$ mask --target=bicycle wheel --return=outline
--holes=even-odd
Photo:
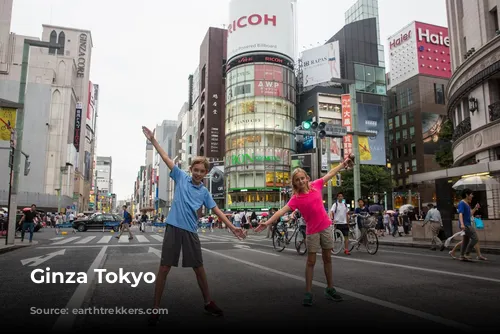
[[[332,253],[335,255],[339,254],[342,250],[344,247],[344,237],[341,231],[337,229],[334,229],[333,236],[334,244],[334,248],[332,249]]]
[[[299,229],[296,234],[295,237],[295,247],[299,255],[304,255],[307,251],[306,239],[306,235],[304,231],[300,229]]]
[[[377,253],[379,245],[378,238],[376,234],[373,230],[368,230],[366,234],[366,248],[369,254],[373,255]]]
[[[348,248],[349,252],[351,252],[354,248],[357,243],[358,243],[357,238],[355,231],[356,230],[351,229],[349,230],[348,239],[349,237]]]
[[[282,223],[278,223],[280,224],[275,225],[272,233],[273,245],[274,249],[278,251],[278,252],[282,252],[286,246],[285,236],[285,232],[284,229],[286,228]]]

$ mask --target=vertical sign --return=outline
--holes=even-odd
[[[218,155],[219,153],[219,135],[220,131],[219,126],[220,122],[217,122],[217,127],[211,127],[210,130],[210,138],[209,143],[211,156],[213,156],[212,154]],[[218,120],[221,118],[218,116],[220,112],[219,106],[220,108],[221,104],[221,103],[219,99],[219,95],[217,94],[213,94],[212,99],[212,113],[214,118]]]
[[[352,131],[352,124],[351,105],[350,94],[341,94],[342,110],[342,126],[346,127],[348,132]],[[352,135],[348,134],[343,137],[344,159],[346,159],[352,152]]]
[[[82,112],[83,106],[81,102],[78,102],[77,105],[75,114],[74,135],[74,139],[73,143],[75,147],[77,152],[79,152],[80,141],[81,123]]]

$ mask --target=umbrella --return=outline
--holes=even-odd
[[[499,188],[500,184],[498,181],[490,176],[483,175],[481,176],[472,176],[461,179],[455,183],[452,187],[456,190],[463,190],[467,188],[479,191],[490,190],[494,187]]]
[[[389,214],[393,214],[396,212],[393,210],[387,210],[386,213]]]
[[[377,212],[382,212],[384,211],[384,207],[382,205],[376,204],[372,204],[374,205],[370,205],[369,208],[370,213]]]
[[[405,212],[406,211],[412,211],[414,210],[414,206],[410,204],[405,204],[407,205],[402,205],[399,209],[399,213],[401,214]]]

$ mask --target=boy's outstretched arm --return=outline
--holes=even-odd
[[[143,126],[142,128],[144,133],[146,137],[152,144],[155,148],[161,157],[163,161],[167,164],[168,167],[171,171],[175,166],[174,162],[168,155],[163,148],[162,148],[154,137],[154,134],[155,130],[151,131],[147,127]]]
[[[225,214],[217,207],[219,206],[215,206],[212,210],[216,214],[218,218],[224,222],[238,239],[244,239],[246,236],[244,231],[240,228],[235,227],[229,220]]]

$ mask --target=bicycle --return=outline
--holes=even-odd
[[[344,237],[342,233],[339,229],[336,228],[335,224],[332,223],[334,226],[333,238],[334,242],[334,246],[332,250],[332,253],[335,255],[339,254],[344,248]]]
[[[306,231],[305,233],[306,225],[304,219],[302,217],[294,219],[290,225],[287,220],[282,220],[274,224],[272,234],[273,246],[278,252],[282,252],[290,242],[295,235],[295,249],[299,255],[303,255],[307,252],[306,237]],[[290,237],[288,237],[288,228],[294,226],[295,226],[294,230]],[[302,245],[304,249],[302,251]]]
[[[376,254],[378,250],[379,244],[377,235],[375,231],[375,227],[377,222],[375,217],[374,217],[369,214],[353,214],[349,223],[349,236],[348,234],[349,242],[349,251],[352,251],[356,245],[358,250],[362,243],[364,243],[368,253],[372,255]],[[357,216],[361,217],[363,228],[362,234],[358,239],[356,236]]]

